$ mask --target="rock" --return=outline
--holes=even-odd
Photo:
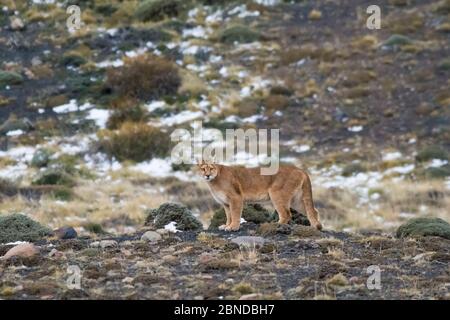
[[[59,239],[73,239],[77,237],[78,235],[76,231],[73,227],[63,227],[54,231],[55,236]]]
[[[39,254],[40,251],[38,247],[31,243],[24,243],[15,246],[8,251],[6,253],[3,257],[0,258],[2,260],[6,260],[15,257],[29,258]]]
[[[230,241],[240,246],[252,248],[255,247],[262,247],[264,244],[266,240],[264,238],[257,236],[241,236],[234,238]]]
[[[161,234],[157,233],[159,232],[151,231],[147,231],[141,236],[141,240],[144,241],[153,242],[157,242],[161,240],[162,238]]]
[[[445,238],[450,240],[450,224],[442,219],[438,218],[416,218],[410,220],[398,228],[396,234],[397,238],[414,237],[437,236]]]
[[[263,296],[262,294],[258,293],[253,293],[249,294],[245,294],[240,297],[239,300],[261,300]]]
[[[64,253],[60,251],[59,251],[56,249],[52,249],[49,254],[49,257],[53,257],[58,258],[64,257]]]
[[[93,248],[99,248],[99,247],[103,249],[107,248],[111,248],[116,247],[118,246],[118,242],[114,240],[103,240],[99,241],[96,241],[91,243],[90,246]]]
[[[157,229],[156,232],[163,236],[164,235],[165,235],[169,234],[169,230],[161,228],[159,229]]]
[[[201,222],[196,218],[188,208],[183,205],[174,203],[164,203],[157,209],[153,209],[149,211],[145,224],[147,226],[153,226],[157,228],[163,228],[167,225],[172,222],[176,222],[177,229],[184,231],[191,230],[202,230],[203,226]]]
[[[33,242],[42,239],[47,236],[51,235],[51,230],[45,227],[24,215],[22,214],[10,214],[12,215],[0,216],[0,243],[6,243],[20,241],[24,241]]]
[[[24,29],[25,27],[25,25],[22,19],[16,16],[12,16],[10,20],[10,28],[14,31],[19,31]]]

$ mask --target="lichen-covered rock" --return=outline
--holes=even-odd
[[[273,219],[272,215],[269,211],[259,204],[246,204],[243,209],[242,218],[248,222],[252,222],[258,224],[271,221]],[[223,208],[215,211],[210,223],[209,230],[215,230],[221,225],[226,224],[226,217],[225,212]]]
[[[0,216],[0,243],[6,243],[20,241],[25,241],[34,242],[43,238],[46,236],[51,235],[51,230],[34,221],[26,216],[21,214],[13,214],[5,216]]]
[[[450,224],[442,219],[438,218],[416,218],[411,220],[400,226],[397,230],[396,234],[397,238],[412,237],[437,236],[445,238],[450,240]]]
[[[157,209],[152,209],[148,211],[148,215],[146,219],[145,225],[150,226],[157,228],[163,228],[171,222],[176,222],[177,229],[182,231],[193,230],[202,230],[203,228],[202,224],[192,213],[188,208],[183,205],[174,203],[164,203]]]

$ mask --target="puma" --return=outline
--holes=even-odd
[[[292,165],[281,165],[277,173],[273,175],[260,175],[260,168],[247,168],[239,166],[229,166],[206,162],[203,160],[198,166],[202,176],[206,181],[215,200],[223,206],[226,214],[226,224],[219,227],[219,229],[229,231],[235,231],[239,230],[242,211],[245,202],[252,202],[271,201],[279,216],[279,223],[286,224],[291,220],[291,216],[290,207],[300,212],[303,205],[311,225],[320,230],[322,226],[319,220],[318,212],[314,206],[310,178],[306,172]]]

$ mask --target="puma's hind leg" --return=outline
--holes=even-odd
[[[291,219],[290,204],[290,199],[286,199],[285,200],[283,191],[269,191],[269,195],[272,203],[279,216],[279,223],[281,224],[285,224],[289,223]]]
[[[319,220],[319,216],[318,212],[312,204],[312,208],[310,204],[309,204],[311,201],[307,199],[302,199],[302,195],[299,193],[293,197],[290,207],[298,212],[305,212],[312,226],[313,226],[319,230],[321,230],[322,226]]]

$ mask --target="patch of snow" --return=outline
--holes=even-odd
[[[59,114],[62,113],[66,113],[78,111],[78,105],[76,100],[74,99],[73,99],[69,101],[69,103],[55,107],[53,109],[54,112]]]
[[[172,126],[178,124],[184,123],[190,121],[203,117],[203,112],[201,111],[194,111],[186,110],[174,115],[169,117],[161,118],[160,120],[160,124],[167,126]]]
[[[398,173],[399,174],[406,174],[411,172],[414,170],[415,166],[414,164],[405,164],[407,165],[393,167],[386,170],[385,173],[386,174]]]
[[[308,151],[312,148],[308,145],[301,145],[299,146],[293,146],[291,149],[296,152],[301,153],[303,153]]]
[[[144,105],[144,109],[145,107],[149,113],[150,111],[150,113],[158,109],[165,107],[166,105],[165,101],[161,100],[162,101],[156,101],[156,100]]]
[[[6,134],[6,136],[11,137],[19,136],[24,134],[25,132],[22,130],[19,129],[17,130],[8,131]]]
[[[173,233],[182,232],[176,228],[176,226],[177,222],[173,221],[170,222],[170,223],[164,226],[164,229],[169,231],[169,232]]]
[[[110,111],[109,110],[101,109],[90,109],[86,118],[89,120],[93,120],[96,124],[98,127],[103,129],[106,128],[106,124],[108,120],[110,115]]]
[[[124,63],[122,59],[117,59],[115,60],[107,60],[97,63],[96,62],[96,67],[100,68],[104,68],[115,67],[115,68],[120,67],[124,65]]]
[[[383,155],[382,158],[383,161],[390,161],[399,159],[403,156],[402,155],[400,152],[396,151],[397,152],[390,152]]]
[[[184,29],[182,34],[183,38],[187,38],[190,37],[206,39],[207,37],[212,31],[210,28],[205,28],[201,26],[196,26],[196,27],[188,29]]]
[[[359,132],[363,130],[363,126],[353,126],[348,128],[347,127],[348,131],[353,132]]]
[[[434,168],[441,167],[448,164],[448,162],[447,160],[437,159],[432,159],[432,160],[424,166],[427,168]]]

